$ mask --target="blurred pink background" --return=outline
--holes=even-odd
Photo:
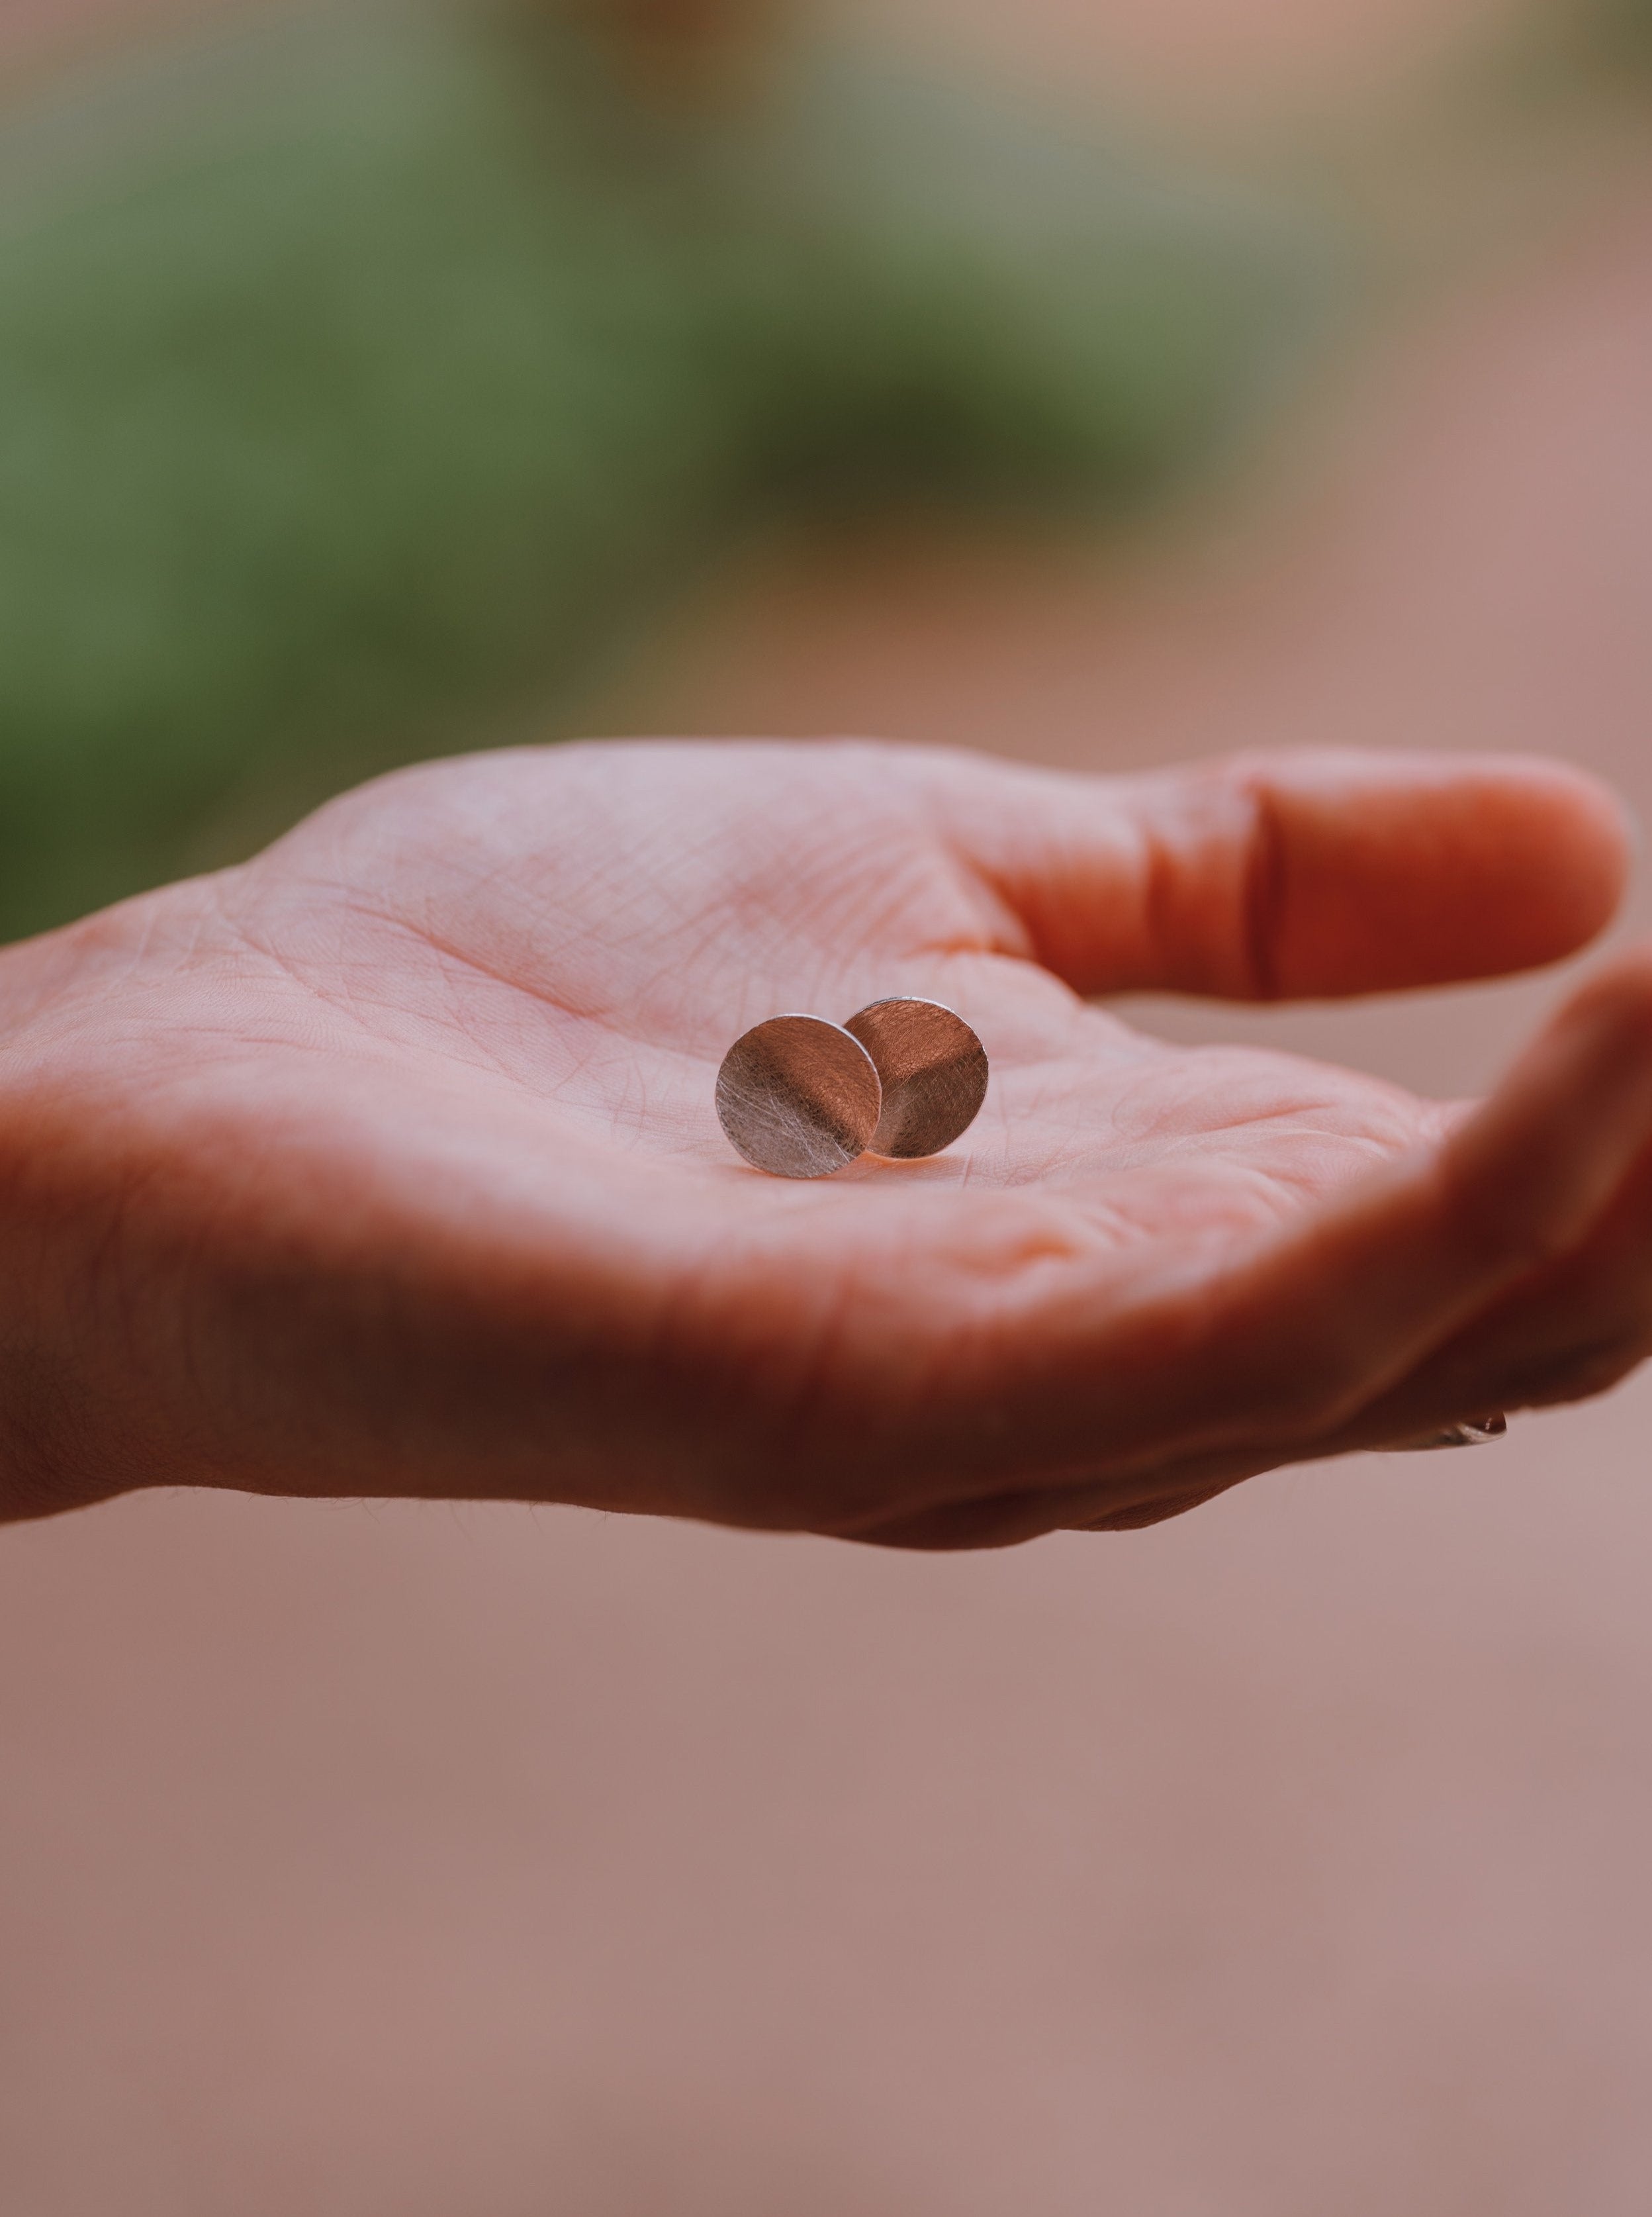
[[[1051,1540],[1007,1555],[934,1560],[557,1511],[149,1497],[0,1535],[0,2197],[6,2217],[1004,2217],[1640,2216],[1652,2182],[1652,1498],[1646,1489],[1652,1381],[1596,1406],[1516,1423],[1498,1447],[1277,1473],[1155,1533]],[[1594,766],[1652,808],[1652,167],[1620,149],[1566,171],[1553,220],[1414,307],[1325,399],[1304,460],[1219,489],[1196,513],[1124,550],[890,533],[848,545],[751,547],[592,708],[596,729],[882,731],[1103,769],[1273,740],[1544,748]],[[1237,132],[1286,102],[1335,104],[1434,65],[1450,26],[1492,10],[1229,1],[1016,11],[907,0],[892,36],[1017,43],[1031,75],[1093,67],[1165,108],[1222,101]],[[1559,986],[1553,977],[1402,1004],[1245,1015],[1155,1004],[1143,1019],[1187,1036],[1264,1035],[1450,1093],[1482,1084]]]

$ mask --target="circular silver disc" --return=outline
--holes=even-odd
[[[716,1106],[722,1127],[737,1152],[754,1166],[777,1175],[801,1178],[826,1176],[862,1154],[878,1125],[883,1099],[878,1073],[868,1052],[843,1028],[811,1015],[783,1015],[758,1024],[738,1038],[724,1058],[716,1083]]]
[[[921,998],[893,997],[872,1003],[851,1017],[845,1028],[870,1053],[882,1084],[882,1113],[869,1145],[870,1152],[887,1158],[908,1159],[934,1155],[959,1137],[974,1120],[984,1099],[989,1073],[988,1059],[978,1037],[961,1017],[940,1004]]]

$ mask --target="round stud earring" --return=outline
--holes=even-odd
[[[848,1030],[815,1016],[788,1014],[768,1019],[744,1033],[727,1052],[716,1082],[716,1107],[722,1127],[734,1149],[749,1164],[771,1174],[796,1178],[821,1177],[841,1168],[864,1152],[878,1125],[882,1105],[881,1084],[872,1055]]]
[[[947,1146],[971,1125],[983,1104],[989,1078],[989,1061],[979,1038],[964,1020],[943,1004],[916,997],[890,997],[872,1003],[848,1019],[844,1028],[861,1044],[876,1066],[882,1090],[882,1111],[866,1148],[875,1155],[900,1160],[929,1157]]]

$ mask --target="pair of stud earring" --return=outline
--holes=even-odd
[[[810,1015],[782,1015],[759,1024],[738,1038],[723,1059],[715,1087],[718,1115],[729,1142],[749,1164],[773,1174],[801,1179],[828,1175],[866,1152],[898,1160],[922,1158],[940,1152],[968,1128],[983,1102],[989,1063],[978,1037],[962,1018],[940,1003],[913,997],[891,997],[872,1003],[840,1026]],[[1500,1437],[1507,1428],[1502,1413],[1493,1413],[1390,1442],[1390,1448],[1422,1450],[1472,1446]]]
[[[723,1059],[716,1084],[716,1110],[729,1142],[749,1164],[774,1175],[801,1178],[829,1175],[866,1152],[893,1159],[915,1159],[939,1152],[969,1127],[983,1103],[988,1082],[989,1063],[978,1036],[959,1016],[940,1003],[911,997],[876,1000],[841,1025],[809,1015],[782,1015],[761,1022],[737,1039]]]

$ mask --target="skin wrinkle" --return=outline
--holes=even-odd
[[[1258,1164],[1249,1167],[1241,1177],[1227,1181],[1219,1196],[1206,1203],[1202,1214],[1212,1229],[1263,1229],[1285,1223],[1299,1214],[1305,1201],[1316,1197],[1323,1184],[1304,1173],[1292,1177],[1289,1173]],[[1138,1234],[1153,1220],[1145,1217],[1137,1226]]]
[[[309,966],[302,966],[273,945],[259,945],[248,936],[241,943],[260,957],[266,969],[299,988],[315,1009],[324,1010],[330,1018],[341,1021],[371,1049],[389,1054],[393,1045],[379,1025],[368,1020],[358,995],[350,991],[330,991]],[[301,1048],[306,1043],[288,1031],[274,1035],[281,1043]],[[331,1034],[312,1044],[324,1050],[335,1044]],[[248,1030],[243,1037],[256,1041],[257,1034]]]
[[[1574,1399],[1610,1388],[1644,1355],[1646,1333],[1644,1321],[1638,1333],[1630,1329],[1610,1345],[1572,1352],[1558,1359],[1555,1374],[1538,1377],[1523,1374],[1518,1362],[1496,1381],[1480,1380],[1482,1408],[1493,1405],[1513,1410]],[[1314,1443],[1316,1457],[1371,1449],[1398,1436],[1433,1428],[1458,1418],[1468,1405],[1460,1391],[1447,1387],[1430,1396],[1407,1393],[1379,1397],[1344,1426],[1326,1433]],[[1221,1491],[1252,1473],[1248,1467],[1223,1479]]]
[[[1150,1135],[1168,1145],[1207,1138],[1212,1128],[1254,1132],[1289,1129],[1305,1137],[1325,1129],[1315,1121],[1328,1112],[1322,1084],[1310,1098],[1277,1096],[1280,1078],[1288,1073],[1304,1081],[1316,1073],[1292,1057],[1248,1049],[1203,1048],[1147,1066],[1120,1085],[1113,1107],[1111,1126],[1120,1139],[1130,1142]],[[1372,1132],[1372,1111],[1386,1105],[1378,1081],[1372,1080],[1363,1089],[1356,1130],[1330,1130],[1328,1136],[1370,1140],[1390,1149],[1413,1142],[1418,1121],[1412,1105],[1396,1096],[1392,1123],[1387,1131]],[[1273,1090],[1259,1098],[1240,1091],[1241,1079]],[[1168,1074],[1176,1081],[1174,1107],[1168,1103],[1162,1080]]]
[[[1438,1351],[1426,1374],[1411,1386],[1423,1401],[1459,1396],[1484,1368],[1480,1347],[1489,1348],[1494,1369],[1485,1384],[1494,1401],[1500,1393],[1511,1407],[1564,1399],[1575,1377],[1580,1391],[1588,1391],[1598,1374],[1601,1390],[1619,1376],[1632,1349],[1644,1346],[1652,1322],[1652,1305],[1646,1290],[1652,1258],[1652,1226],[1644,1196],[1646,1173],[1643,1168],[1632,1181],[1642,1188],[1638,1217],[1626,1242],[1611,1229],[1590,1244],[1610,1273],[1604,1285],[1588,1286],[1587,1251],[1568,1263],[1567,1281],[1576,1288],[1557,1348],[1550,1337],[1534,1350],[1530,1345],[1529,1295],[1516,1292]],[[1604,1330],[1596,1318],[1603,1306],[1615,1320]]]
[[[997,1367],[999,1331],[991,1315],[976,1304],[972,1323],[959,1321],[945,1337],[903,1335],[898,1318],[873,1341],[879,1360],[869,1365],[865,1354],[867,1298],[878,1290],[848,1272],[834,1310],[816,1339],[817,1365],[789,1409],[788,1436],[804,1470],[818,1464],[820,1434],[854,1443],[826,1474],[823,1492],[805,1485],[803,1517],[813,1528],[845,1534],[878,1514],[877,1504],[896,1471],[902,1492],[947,1498],[962,1490],[964,1468],[975,1470],[985,1454],[999,1461],[1015,1447],[1014,1426],[978,1391],[978,1377]],[[923,1443],[927,1431],[953,1432],[961,1401],[968,1406],[970,1449],[967,1466]],[[862,1353],[841,1371],[845,1351],[859,1342]]]
[[[1628,1331],[1609,1348],[1574,1350],[1534,1368],[1517,1362],[1505,1364],[1499,1374],[1476,1374],[1470,1390],[1478,1392],[1481,1411],[1491,1406],[1510,1411],[1556,1405],[1609,1390],[1644,1357],[1647,1334],[1644,1323],[1638,1331]],[[1326,1456],[1366,1451],[1400,1437],[1459,1420],[1470,1404],[1463,1386],[1443,1381],[1430,1390],[1407,1380],[1393,1393],[1379,1396],[1345,1425],[1328,1434],[1316,1446],[1316,1454]]]
[[[26,942],[8,951],[12,966],[3,997],[8,1007],[7,1034],[15,1041],[29,1027],[108,1006],[122,991],[146,999],[165,995],[184,967],[177,959],[177,948],[152,913],[154,897],[146,896],[45,939]],[[156,942],[167,938],[163,960],[156,954]],[[141,921],[134,941],[133,917]],[[196,889],[191,886],[179,889],[188,894]]]
[[[965,909],[971,911],[953,926],[944,928],[938,923],[926,928],[923,942],[926,950],[938,954],[971,954],[1002,956],[1013,960],[1044,962],[1044,953],[1024,911],[1017,909],[1006,891],[1003,880],[978,852],[971,855],[936,794],[931,794],[926,829],[940,853],[950,861]]]
[[[1250,818],[1242,848],[1246,858],[1237,937],[1244,956],[1246,997],[1262,1003],[1280,998],[1280,950],[1288,903],[1288,843],[1281,823],[1278,797],[1265,776],[1241,776],[1238,790]]]
[[[812,928],[823,947],[835,947],[846,929],[852,928],[859,942],[889,945],[909,938],[915,952],[923,951],[928,938],[925,919],[939,907],[938,894],[949,899],[959,891],[957,877],[941,866],[941,857],[921,849],[903,858],[891,856],[882,838],[874,845],[863,837],[846,837],[841,849],[830,851],[828,866],[800,886],[788,880],[790,874],[764,874],[765,919],[785,917],[788,932]]]
[[[13,976],[65,979],[0,1076],[0,1119],[23,1115],[21,1071],[96,1150],[175,1163],[177,1180],[106,1254],[136,1343],[110,1334],[108,1382],[145,1466],[301,1490],[522,1491],[791,1526],[890,1522],[1014,1488],[1022,1535],[1052,1506],[1040,1478],[1063,1471],[1106,1514],[1139,1510],[1322,1443],[1312,1430],[1408,1383],[1437,1329],[1480,1312],[1501,1260],[1442,1220],[1408,1244],[1339,1201],[1357,1162],[1439,1131],[1445,1115],[1350,1072],[1310,1073],[1285,1058],[1143,1042],[1003,949],[953,944],[959,904],[989,925],[994,884],[1045,912],[1065,960],[1115,965],[1143,824],[1208,825],[1227,770],[1142,787],[863,749],[681,747],[476,757],[366,793],[210,894],[182,887],[80,946],[19,955]],[[741,1004],[817,991],[829,1015],[887,981],[965,1001],[995,1037],[991,1115],[949,1161],[792,1191],[718,1159],[715,1127],[694,1106]],[[1193,936],[1131,959],[1209,963],[1209,895],[1232,905],[1234,849],[1191,843],[1173,927]],[[1643,986],[1626,975],[1552,1052],[1567,1068],[1597,1030],[1638,1058]],[[1542,1148],[1616,1159],[1609,1110],[1587,1091],[1538,1133]],[[1398,790],[1411,772],[1340,762],[1299,820],[1316,838],[1374,781]],[[287,960],[256,960],[210,914],[218,899]],[[1267,1357],[1267,1333],[1310,1359],[1313,1391]],[[0,1238],[28,1232],[0,1160]],[[16,1341],[20,1288],[0,1281],[0,1345]],[[1532,1345],[1576,1347],[1563,1300]],[[40,1377],[67,1358],[39,1320]],[[1602,1293],[1595,1343],[1628,1312]],[[959,794],[934,837],[937,788],[957,778]],[[1289,789],[1291,763],[1246,766]],[[1529,786],[1509,810],[1560,805]],[[995,874],[1011,824],[1018,869]]]
[[[1070,1312],[1076,1301],[1097,1322],[1105,1316],[1125,1326],[1126,1340],[1150,1327],[1154,1309],[1172,1294],[1176,1272],[1163,1263],[1156,1275],[1160,1302],[1118,1285],[1100,1286],[1076,1263],[1044,1264],[1021,1270],[1013,1300],[973,1304],[973,1326],[953,1335],[951,1359],[940,1370],[946,1386],[935,1404],[954,1455],[924,1482],[922,1498],[911,1498],[915,1485],[904,1487],[915,1508],[931,1508],[990,1495],[1015,1471],[1028,1485],[1076,1464],[1073,1450],[1035,1450],[1028,1438],[1021,1406],[1033,1378],[1010,1390],[1016,1371],[1003,1365],[1026,1324]],[[1084,1430],[1091,1439],[1116,1422],[1106,1412],[1106,1370],[1091,1376]],[[1072,1375],[1047,1368],[1045,1393],[1071,1399]],[[1128,1381],[1133,1368],[1126,1356],[1110,1368],[1119,1382]],[[1056,1362],[1056,1346],[1045,1346],[1045,1362]],[[1083,1470],[1094,1468],[1094,1450],[1086,1450]],[[1184,1261],[1182,1280],[1192,1273]]]
[[[1288,1460],[1292,1441],[1310,1441],[1335,1432],[1340,1421],[1353,1412],[1342,1405],[1350,1390],[1346,1380],[1354,1367],[1346,1334],[1340,1346],[1335,1339],[1321,1349],[1323,1380],[1316,1375],[1311,1345],[1297,1337],[1290,1349],[1290,1374],[1277,1381],[1272,1401],[1256,1393],[1266,1374],[1260,1368],[1251,1375],[1253,1429],[1259,1407],[1263,1422],[1279,1435],[1282,1451],[1275,1460]],[[1127,1454],[1119,1458],[1122,1474],[1130,1472],[1132,1459]]]
[[[1176,975],[1177,960],[1174,951],[1177,934],[1172,928],[1172,918],[1179,914],[1179,861],[1173,857],[1168,843],[1150,823],[1143,822],[1138,837],[1142,859],[1137,875],[1136,896],[1142,920],[1141,930],[1149,954],[1143,969],[1155,969],[1166,977]]]
[[[617,1072],[623,1086],[636,1065],[627,1041],[597,1019],[576,1018],[555,1035],[546,1028],[539,1010],[521,1013],[502,1029],[497,1010],[480,1008],[459,991],[459,979],[477,974],[468,965],[450,965],[443,956],[441,975],[450,990],[445,1025],[474,1047],[473,1056],[456,1056],[448,1036],[432,1047],[431,1053],[498,1077],[509,1083],[529,1085],[547,1103],[564,1104],[582,1115],[603,1106],[611,1077]],[[499,1035],[490,1043],[484,1033],[489,1030]],[[591,1080],[589,1091],[582,1090],[582,1080]]]
[[[940,1500],[923,1512],[922,1528],[932,1516],[940,1521],[929,1537],[919,1531],[891,1541],[894,1545],[1017,1545],[1039,1529],[1086,1525],[1094,1516],[1114,1510],[1121,1495],[1149,1511],[1143,1521],[1152,1522],[1171,1511],[1162,1504],[1188,1491],[1195,1501],[1211,1498],[1245,1479],[1293,1459],[1288,1442],[1260,1452],[1248,1429],[1238,1425],[1217,1443],[1193,1440],[1130,1452],[1096,1439],[1083,1451],[1050,1456],[1038,1471],[1027,1471],[1017,1493],[989,1491],[949,1502]],[[876,1530],[863,1535],[881,1541],[888,1535]],[[1363,1436],[1355,1444],[1367,1448],[1372,1442]]]
[[[633,1064],[626,1067],[622,1074],[620,1091],[612,1100],[607,1129],[608,1137],[619,1142],[622,1138],[631,1145],[646,1145],[650,1138],[649,1116],[650,1096],[646,1076],[640,1066]]]
[[[906,883],[869,855],[866,868],[883,891],[881,899],[867,905],[865,913],[869,938],[894,946],[903,940],[913,959],[991,957],[1004,951],[992,942],[989,924],[981,916],[977,887],[943,850],[925,851],[906,865]]]
[[[577,1000],[565,997],[541,979],[523,979],[493,965],[391,911],[352,899],[349,911],[355,918],[376,923],[391,934],[404,936],[441,959],[453,970],[472,973],[515,993],[526,993],[551,1010],[579,1022],[611,1024],[619,1036],[628,1036],[614,1021],[615,1010],[607,1005],[583,1005]],[[294,982],[332,1005],[334,998],[311,966],[290,963],[275,949],[266,945],[262,950],[290,972]]]

